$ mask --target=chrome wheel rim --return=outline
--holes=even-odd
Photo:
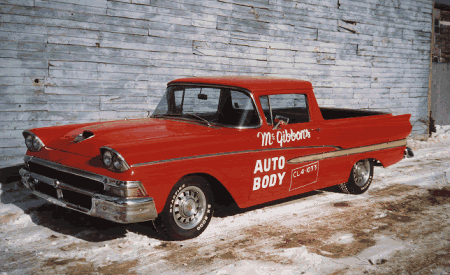
[[[370,164],[368,159],[359,161],[354,165],[353,170],[353,179],[357,186],[362,187],[366,184],[369,178],[370,174]]]
[[[189,186],[182,189],[178,194],[172,205],[173,210],[173,214],[174,220],[178,226],[182,228],[187,230],[192,229],[199,225],[205,215],[206,211],[206,199],[205,195],[201,189],[197,187],[193,186]]]

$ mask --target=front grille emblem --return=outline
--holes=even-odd
[[[57,180],[54,180],[53,183],[54,188],[58,188],[60,184],[61,183]]]

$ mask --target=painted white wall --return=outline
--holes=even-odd
[[[329,106],[383,110],[397,114],[412,113],[413,135],[425,134],[428,109],[428,83],[432,4],[432,0],[297,0],[123,0],[112,1],[102,0],[79,1],[65,0],[17,0],[0,2],[0,168],[19,163],[26,151],[21,132],[28,128],[103,120],[143,117],[152,112],[164,90],[167,82],[179,77],[213,75],[272,75],[311,80],[320,105]]]

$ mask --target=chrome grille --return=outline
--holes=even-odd
[[[34,185],[35,190],[42,193],[52,197],[56,199],[57,199],[57,193],[56,189],[52,186],[49,185],[43,182],[38,182],[38,183]]]
[[[28,162],[30,172],[32,172],[49,178],[56,179],[59,181],[73,186],[79,188],[96,193],[103,193],[104,189],[104,184],[98,181],[90,179],[80,176],[65,172],[52,168],[33,162]]]

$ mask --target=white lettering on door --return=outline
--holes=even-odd
[[[261,160],[257,160],[255,165],[254,174],[261,173],[265,173],[284,169],[286,161],[284,156],[269,158]],[[286,172],[278,173],[273,173],[265,175],[261,177],[255,177],[253,180],[253,191],[261,189],[264,189],[268,187],[273,187],[277,185],[282,185],[284,177]]]
[[[275,133],[269,132],[258,132],[257,137],[261,137],[262,145],[263,146],[272,145],[275,140],[280,146],[281,147],[283,147],[283,144],[288,143],[295,141],[311,138],[310,132],[306,129],[299,131],[294,132],[291,128],[290,131],[286,130],[279,130]]]

